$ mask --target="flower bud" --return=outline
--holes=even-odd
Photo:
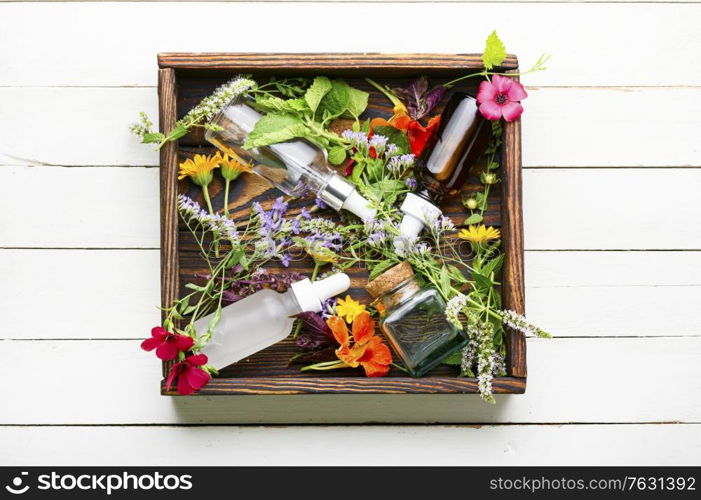
[[[496,174],[492,173],[483,172],[480,176],[480,179],[483,184],[488,185],[496,184],[499,180]]]
[[[478,208],[478,202],[475,198],[471,197],[465,200],[464,199],[463,205],[467,208],[471,210],[474,210]]]

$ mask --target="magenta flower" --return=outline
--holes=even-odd
[[[166,387],[168,391],[177,377],[177,390],[179,394],[184,395],[192,394],[206,385],[210,379],[209,373],[199,367],[209,362],[207,356],[203,354],[196,354],[186,358],[181,362],[174,364],[166,380]]]
[[[477,96],[480,111],[483,116],[490,120],[499,120],[502,116],[508,123],[515,120],[523,113],[523,107],[519,102],[527,97],[527,93],[522,85],[518,82],[510,78],[498,75],[494,75],[491,82],[486,80],[481,83],[479,89]]]
[[[170,332],[161,327],[154,327],[151,332],[152,337],[147,339],[142,342],[141,347],[146,351],[150,351],[156,348],[156,354],[159,359],[164,360],[171,360],[175,358],[179,352],[186,352],[194,345],[194,339],[188,336],[183,335]]]

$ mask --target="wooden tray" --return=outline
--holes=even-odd
[[[365,54],[300,54],[168,53],[158,55],[160,120],[161,131],[170,131],[175,122],[217,86],[238,73],[252,74],[259,81],[273,75],[340,75],[352,85],[372,92],[367,114],[371,116],[390,116],[390,104],[362,79],[368,76],[397,87],[422,74],[428,75],[433,82],[445,81],[483,68],[479,55],[408,54],[403,55]],[[336,393],[478,393],[476,379],[457,377],[457,368],[445,366],[438,368],[423,378],[412,378],[395,369],[385,378],[366,378],[360,370],[340,370],[322,374],[299,371],[299,366],[288,366],[288,361],[297,350],[292,340],[286,340],[225,369],[198,393],[204,395]],[[183,285],[205,271],[187,230],[179,224],[176,202],[179,193],[185,193],[201,202],[200,190],[190,184],[190,180],[177,181],[178,162],[195,153],[212,154],[214,150],[198,131],[164,147],[160,155],[161,249],[161,299],[163,307],[169,307],[183,291]],[[503,148],[501,152],[500,190],[492,190],[485,222],[501,228],[505,255],[501,288],[504,307],[524,313],[523,251],[520,120],[505,125]],[[493,393],[524,393],[526,384],[526,340],[518,332],[508,331],[506,336],[508,376],[494,379]],[[229,205],[236,217],[246,218],[251,201],[260,201],[267,209],[273,199],[282,194],[257,176],[244,174],[232,186]],[[460,224],[467,215],[460,201],[465,193],[478,189],[478,179],[467,182],[460,195],[443,201],[442,210]],[[363,288],[367,277],[366,271],[350,269],[353,297],[363,300],[369,298]],[[223,188],[216,175],[210,190],[215,211],[223,205]],[[517,57],[509,55],[499,70],[517,72]],[[308,275],[311,271],[311,261],[291,263],[291,269]],[[475,79],[459,88],[474,93],[479,82]],[[290,206],[297,211],[310,200],[294,200]],[[176,395],[175,390],[168,392],[162,382],[161,394]],[[266,266],[271,271],[284,270]]]

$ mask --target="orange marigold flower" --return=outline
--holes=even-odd
[[[389,371],[392,359],[390,350],[380,337],[375,335],[375,324],[366,310],[365,311],[357,315],[352,325],[352,331],[349,332],[346,323],[342,318],[335,316],[328,319],[327,324],[333,332],[334,337],[340,346],[336,351],[337,357],[348,366],[355,368],[361,365],[368,377],[378,377],[386,375]]]

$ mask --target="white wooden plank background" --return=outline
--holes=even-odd
[[[698,63],[700,4],[692,3],[485,2],[371,3],[82,3],[0,2],[0,284],[0,380],[11,381],[0,388],[0,460],[2,464],[134,463],[133,447],[139,444],[138,464],[203,464],[313,463],[321,449],[337,463],[366,463],[370,455],[381,464],[698,464],[701,457],[701,322],[697,316],[701,295],[701,209],[696,201],[701,183],[701,67]],[[526,396],[500,396],[496,407],[486,406],[472,396],[339,396],[203,398],[161,398],[158,394],[159,365],[138,349],[138,341],[158,319],[158,249],[157,154],[132,140],[125,128],[141,109],[156,117],[155,54],[160,51],[294,51],[475,52],[491,28],[496,28],[525,66],[544,49],[554,53],[549,71],[524,77],[529,92],[523,126],[527,315],[557,335],[553,341],[529,341],[529,385]],[[371,37],[338,36],[373,18],[390,20],[395,25],[429,17],[441,19],[440,28],[427,26],[420,37],[396,37],[393,30],[379,30]],[[236,33],[214,28],[206,36],[186,37],[174,27],[180,19],[259,18],[265,23],[237,23]],[[486,426],[369,426],[241,427],[235,423],[305,423],[472,423]],[[314,30],[286,23],[302,11]],[[466,28],[466,19],[484,19],[484,29]]]

